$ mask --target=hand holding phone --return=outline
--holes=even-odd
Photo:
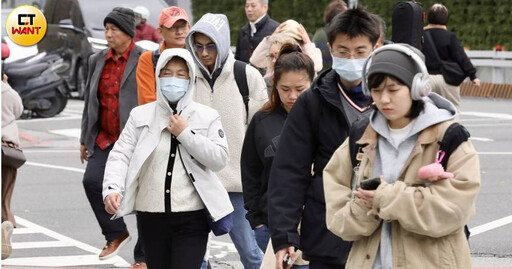
[[[288,246],[290,247],[283,248],[276,252],[275,256],[276,258],[276,264],[275,268],[278,269],[290,269],[292,266],[296,258],[295,249],[296,248],[292,246]]]
[[[380,184],[381,182],[381,181],[380,177],[376,177],[374,178],[366,179],[360,182],[360,188],[364,190],[376,190]]]
[[[286,253],[283,259],[283,269],[287,268],[289,264],[290,265],[293,264],[292,260],[288,254],[289,253]]]

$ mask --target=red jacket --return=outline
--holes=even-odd
[[[160,42],[161,38],[160,34],[157,32],[155,27],[147,23],[143,23],[136,26],[136,31],[134,39],[134,43],[135,42],[142,40],[149,40],[158,43]]]

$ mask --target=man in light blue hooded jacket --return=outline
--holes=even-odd
[[[262,260],[262,254],[256,242],[254,233],[245,217],[246,212],[242,194],[240,163],[241,150],[248,122],[267,100],[266,85],[261,75],[254,67],[247,65],[240,65],[245,69],[247,81],[249,102],[247,111],[234,76],[235,60],[230,48],[230,32],[228,19],[225,15],[207,13],[191,29],[187,37],[187,47],[191,52],[197,65],[196,80],[196,91],[194,95],[194,100],[217,110],[221,116],[228,143],[230,159],[228,165],[217,174],[229,194],[230,199],[235,209],[233,216],[234,225],[230,233],[231,238],[241,258],[242,263],[246,269],[259,268]]]

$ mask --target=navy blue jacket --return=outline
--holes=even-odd
[[[255,25],[257,30],[253,37],[251,37],[251,29],[249,23],[243,26],[239,32],[236,46],[235,59],[248,63],[253,51],[258,45],[264,37],[271,35],[280,24],[274,20],[267,14]]]

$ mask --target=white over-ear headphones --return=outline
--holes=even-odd
[[[368,69],[367,67],[373,56],[383,51],[388,50],[397,51],[411,57],[418,67],[420,68],[421,72],[416,74],[413,79],[411,87],[411,96],[413,100],[420,100],[429,94],[431,90],[431,86],[429,82],[429,74],[427,70],[426,66],[423,60],[414,51],[410,49],[405,46],[398,44],[390,44],[381,47],[372,52],[372,53],[364,63],[363,67],[362,82],[362,90],[365,95],[370,96],[370,90],[368,87],[367,75]]]

